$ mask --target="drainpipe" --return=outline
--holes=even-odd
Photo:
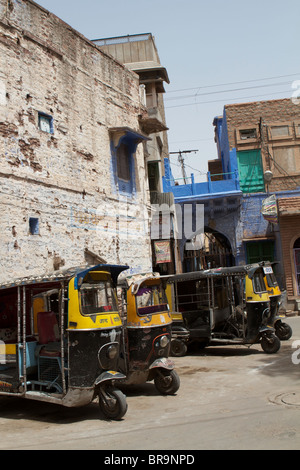
[[[239,180],[238,170],[237,169],[234,171],[235,175],[235,186],[238,191],[240,189]]]
[[[212,188],[211,175],[210,170],[208,173],[207,171],[208,186],[208,192],[210,193],[212,192]]]
[[[194,175],[195,174],[191,173],[191,183],[192,195],[195,195],[196,193],[195,183],[194,179]]]

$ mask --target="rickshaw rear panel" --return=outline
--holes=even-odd
[[[172,321],[163,283],[159,275],[152,273],[146,273],[127,277],[120,286],[122,293],[122,305],[124,309],[124,331],[122,356],[124,361],[121,370],[126,376],[125,384],[138,384],[153,380],[157,389],[164,394],[173,394],[178,390],[180,382],[179,378],[174,370],[174,362],[166,359],[169,355],[172,330]]]
[[[251,265],[212,269],[195,272],[166,276],[166,281],[173,286],[173,291],[167,290],[174,314],[182,314],[182,321],[178,320],[174,321],[174,332],[173,337],[176,342],[176,350],[174,355],[177,355],[180,333],[179,326],[184,327],[189,334],[181,338],[186,344],[197,341],[202,344],[214,344],[218,343],[229,344],[252,344],[261,342],[263,349],[270,353],[277,352],[280,346],[271,327],[265,328],[270,317],[270,300],[264,284],[262,267],[258,264]],[[264,336],[268,337],[268,345],[265,349],[265,344],[262,340]]]

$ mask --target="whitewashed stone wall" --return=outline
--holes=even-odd
[[[150,244],[148,226],[149,193],[145,172],[143,144],[138,144],[134,159],[135,190],[133,194],[120,194],[115,179],[112,162],[111,142],[109,128],[127,127],[139,133],[139,115],[141,111],[138,76],[99,50],[89,41],[62,21],[30,0],[0,0],[0,201],[1,207],[0,230],[1,235],[0,253],[1,259],[0,282],[23,276],[37,274],[59,268],[86,264],[85,250],[92,252],[112,264],[128,264],[133,270],[148,270],[151,266]],[[39,111],[53,117],[53,133],[43,132],[38,125]],[[38,234],[29,234],[29,217],[38,218]]]

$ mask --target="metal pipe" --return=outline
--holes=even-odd
[[[33,300],[33,291],[31,288],[30,293],[30,324],[31,326],[30,331],[30,335],[34,335],[34,317]]]
[[[66,390],[65,371],[65,365],[64,344],[64,312],[65,298],[65,294],[64,290],[65,290],[64,282],[61,282],[60,297],[60,329],[61,351],[61,361],[62,381],[63,393],[66,394]]]
[[[25,394],[27,390],[26,369],[26,288],[27,287],[23,286],[23,374],[24,390],[24,394]]]
[[[20,286],[18,286],[17,291],[17,335],[18,345],[20,345],[21,339],[21,301]]]

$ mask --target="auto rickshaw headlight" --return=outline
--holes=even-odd
[[[166,347],[169,342],[169,340],[167,336],[165,335],[163,335],[160,339],[160,346],[164,348],[165,347]]]
[[[107,350],[107,357],[110,359],[114,359],[116,356],[118,352],[118,349],[116,345],[110,345]]]

